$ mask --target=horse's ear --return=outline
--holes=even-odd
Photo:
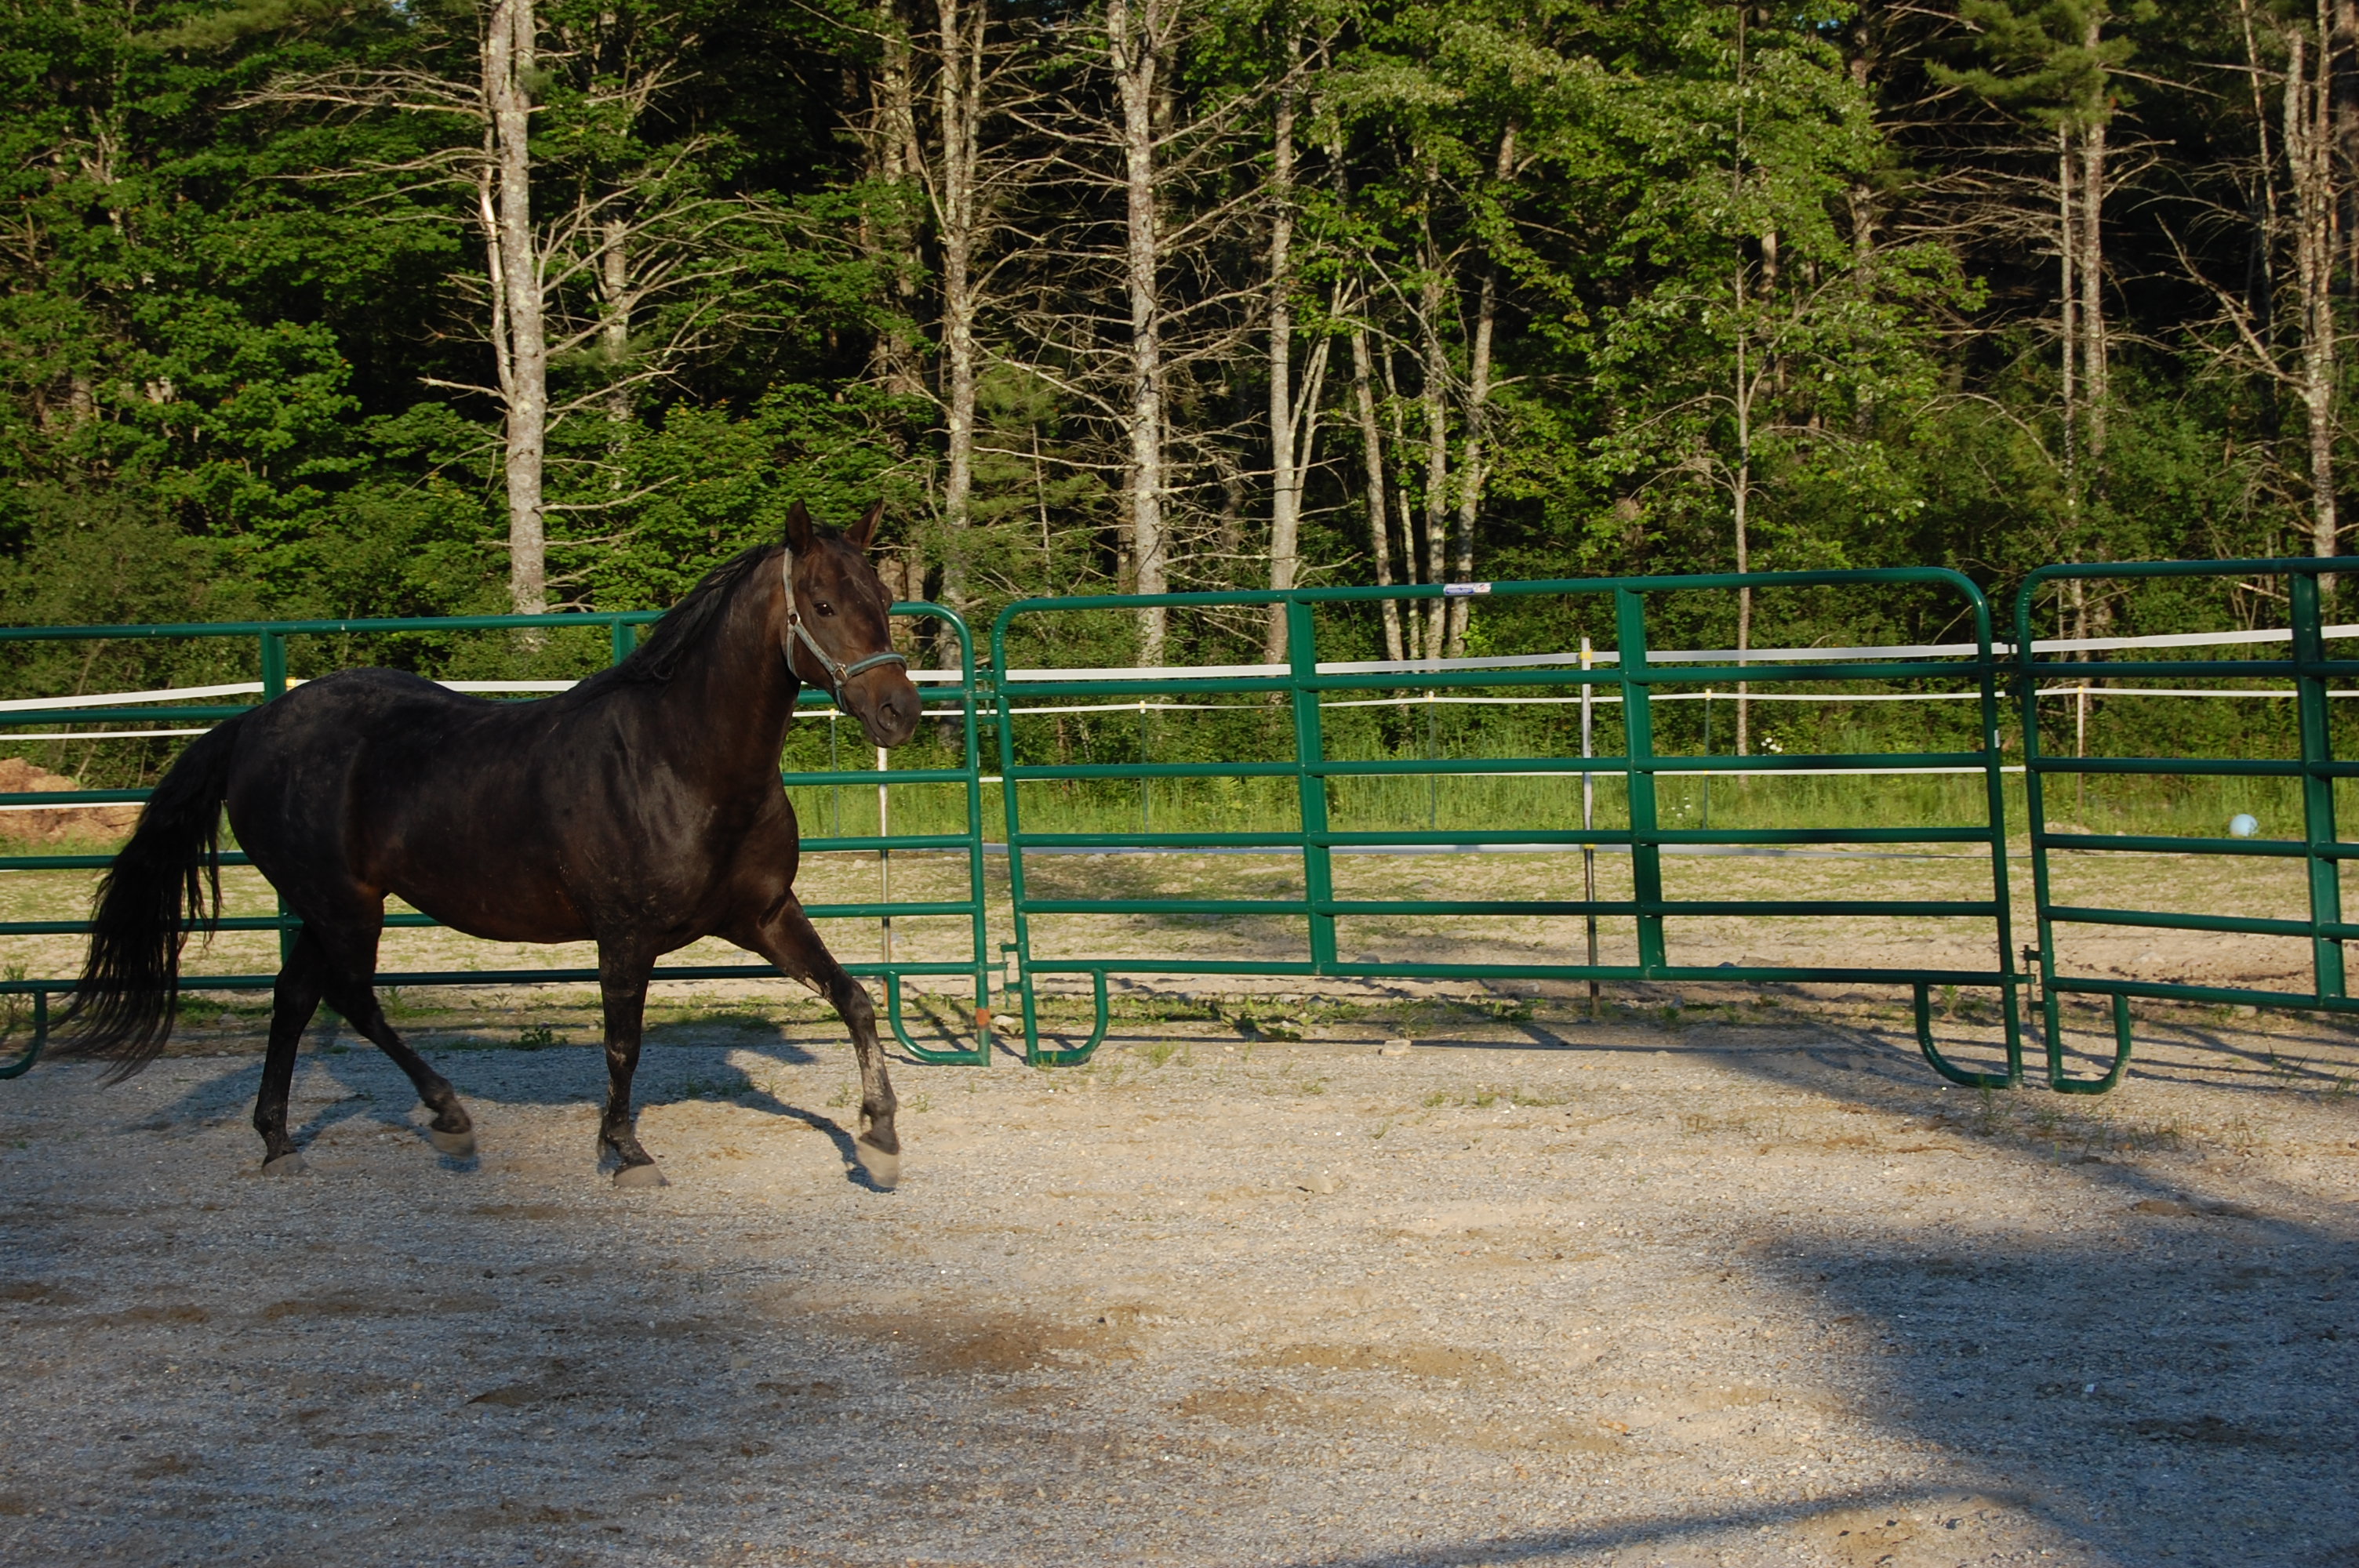
[[[865,555],[871,546],[885,509],[885,502],[880,498],[860,521],[845,531],[842,538],[853,547]]]
[[[814,542],[813,524],[804,503],[799,500],[791,507],[786,519],[786,543],[789,548],[799,553],[808,553],[812,549]]]

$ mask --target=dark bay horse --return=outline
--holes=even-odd
[[[712,935],[737,943],[829,999],[851,1033],[862,1073],[864,1127],[853,1148],[873,1181],[897,1180],[896,1108],[867,993],[828,952],[791,889],[799,857],[797,820],[777,775],[784,736],[802,682],[830,690],[879,747],[902,744],[919,725],[921,703],[888,639],[889,598],[865,557],[883,507],[841,535],[815,526],[799,503],[789,516],[786,546],[751,548],[710,573],[626,661],[544,701],[496,702],[464,697],[408,673],[363,668],[309,682],[199,738],[163,778],[98,890],[89,961],[61,1024],[61,1053],[111,1059],[118,1080],[152,1062],[170,1034],[186,935],[218,920],[217,832],[223,806],[240,845],[303,924],[276,982],[268,1049],[254,1118],[270,1173],[301,1169],[286,1115],[299,1039],[322,1000],[405,1070],[432,1117],[429,1137],[446,1153],[472,1152],[474,1128],[452,1087],[389,1027],[373,991],[386,897],[390,893],[463,933],[507,942],[597,942],[610,1088],[599,1135],[622,1186],[662,1185],[662,1173],[636,1138],[631,1096],[650,970],[660,956]]]

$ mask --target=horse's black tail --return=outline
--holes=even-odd
[[[218,859],[220,824],[239,719],[231,719],[197,740],[165,774],[144,808],[134,833],[100,881],[93,902],[92,943],[79,987],[57,1022],[56,1055],[102,1058],[114,1064],[106,1080],[117,1083],[139,1072],[159,1054],[170,1033],[177,1004],[181,951],[191,929],[212,934],[220,916]]]

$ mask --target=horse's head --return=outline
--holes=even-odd
[[[890,597],[865,556],[884,511],[881,501],[857,524],[840,534],[818,527],[799,501],[788,513],[784,566],[786,588],[781,643],[789,668],[799,679],[831,692],[842,710],[857,718],[875,745],[895,747],[910,739],[919,723],[922,703],[907,673],[907,660],[892,650],[889,627]]]

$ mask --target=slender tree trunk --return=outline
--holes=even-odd
[[[1126,211],[1125,271],[1130,313],[1129,406],[1127,411],[1129,529],[1135,592],[1149,596],[1168,591],[1169,575],[1162,510],[1166,486],[1163,452],[1163,369],[1161,359],[1160,236],[1154,178],[1154,116],[1160,58],[1163,0],[1109,0],[1107,19],[1112,65],[1119,89]],[[1163,663],[1169,613],[1163,606],[1140,609],[1138,657],[1143,665]]]
[[[935,182],[936,226],[940,255],[942,390],[946,435],[943,499],[942,602],[962,613],[966,605],[966,557],[973,483],[978,356],[975,337],[977,301],[973,251],[977,233],[977,178],[987,0],[936,0],[936,31],[940,58],[935,81],[940,168]],[[954,637],[938,643],[938,664],[951,668],[959,657]]]
[[[1734,408],[1736,420],[1737,459],[1732,483],[1733,525],[1735,570],[1740,576],[1749,571],[1750,438],[1754,380],[1750,356],[1749,328],[1745,322],[1747,292],[1744,264],[1740,261],[1734,282],[1739,323],[1735,344]],[[1749,684],[1737,682],[1735,754],[1749,755]],[[1750,645],[1752,595],[1749,585],[1738,592],[1737,651],[1740,668]]]
[[[1408,497],[1410,493],[1411,450],[1404,421],[1405,402],[1398,386],[1391,345],[1387,342],[1380,362],[1386,389],[1392,449],[1400,467],[1401,479],[1394,487],[1401,532],[1402,583],[1413,586],[1430,578],[1420,573],[1419,529]],[[1426,618],[1413,600],[1403,606],[1406,656],[1414,660],[1428,657],[1425,637]]]
[[[2247,60],[2246,69],[2259,155],[2257,194],[2260,211],[2256,215],[2256,242],[2253,247],[2248,300],[2265,341],[2273,340],[2274,288],[2273,250],[2280,227],[2275,173],[2276,158],[2271,145],[2265,93],[2265,67],[2258,47],[2253,0],[2239,0],[2239,16]]]
[[[2305,37],[2289,30],[2284,103],[2284,140],[2296,211],[2295,255],[2301,348],[2298,384],[2307,416],[2309,470],[2312,496],[2311,554],[2321,557],[2335,555],[2339,537],[2333,448],[2336,420],[2337,352],[2333,275],[2337,249],[2336,108],[2324,51],[2312,70]],[[2327,5],[2321,0],[2319,19],[2321,38],[2329,38]]]
[[[1296,104],[1293,74],[1300,59],[1300,38],[1289,26],[1288,79],[1278,86],[1275,110],[1269,254],[1268,428],[1272,457],[1272,511],[1269,587],[1280,592],[1294,587],[1298,570],[1302,475],[1295,449],[1296,416],[1292,383],[1291,243],[1294,221],[1294,144]],[[1270,605],[1265,638],[1265,658],[1273,663],[1288,657],[1287,606],[1277,603]]]
[[[600,265],[601,289],[605,314],[601,329],[601,348],[610,373],[621,378],[629,359],[631,324],[634,301],[630,283],[627,222],[619,217],[608,219],[602,225]],[[618,384],[606,397],[607,417],[615,424],[627,423],[635,414],[635,400],[630,386]]]
[[[2320,23],[2323,53],[2316,74],[2331,92],[2337,193],[2333,220],[2343,245],[2351,247],[2343,256],[2344,290],[2359,289],[2359,0],[2331,0]]]
[[[1475,568],[1475,533],[1487,474],[1485,444],[1499,276],[1496,254],[1488,258],[1479,289],[1470,364],[1458,488],[1456,556],[1453,575],[1460,581],[1473,581]],[[1473,599],[1462,598],[1451,602],[1446,643],[1449,657],[1463,657]],[[1511,121],[1502,131],[1493,176],[1503,191],[1514,175],[1517,126]]]
[[[1386,467],[1372,384],[1371,358],[1364,328],[1355,327],[1351,335],[1354,401],[1362,441],[1370,544],[1377,586],[1389,587],[1393,583],[1386,503]],[[1387,598],[1380,600],[1379,609],[1387,659],[1397,662],[1405,658],[1399,601]]]
[[[1425,552],[1430,581],[1447,582],[1447,544],[1449,460],[1449,365],[1440,319],[1447,301],[1440,259],[1431,231],[1431,206],[1439,191],[1439,165],[1429,157],[1425,170],[1426,212],[1423,221],[1419,319],[1423,353],[1423,383],[1420,394],[1426,417]],[[1449,606],[1445,596],[1430,601],[1425,645],[1429,658],[1445,656]]]
[[[2079,282],[2082,289],[2081,327],[2083,344],[2083,395],[2087,404],[2088,455],[2093,465],[2102,461],[2105,447],[2109,394],[2109,351],[2103,302],[2104,265],[2103,205],[2106,186],[2106,116],[2103,104],[2082,134],[2081,152],[2082,189],[2079,217],[2082,230]],[[2083,40],[2093,53],[2102,44],[2093,6]]]
[[[506,407],[504,471],[509,527],[511,602],[516,613],[540,614],[548,611],[546,540],[543,484],[548,414],[547,351],[540,265],[531,210],[530,112],[529,83],[534,74],[537,30],[532,0],[495,0],[488,20],[483,81],[492,189],[489,193],[492,272],[499,303],[495,332],[500,340],[501,384]]]
[[[2060,389],[2063,470],[2070,558],[2078,559],[2081,549],[2079,467],[2080,412],[2077,382],[2077,366],[2081,351],[2076,278],[2079,230],[2074,222],[2074,189],[2076,181],[2070,128],[2060,123],[2058,129],[2058,200],[2060,285]]]
[[[923,170],[924,156],[917,127],[913,50],[897,0],[878,0],[875,21],[883,42],[875,85],[874,122],[869,137],[874,171],[883,182],[901,191]],[[922,270],[915,235],[901,220],[897,208],[890,232],[868,235],[869,242],[891,275],[893,292],[902,318],[908,318],[917,310],[918,281]],[[921,395],[925,389],[919,355],[905,332],[897,325],[880,331],[873,349],[871,373],[889,393],[906,396]]]

